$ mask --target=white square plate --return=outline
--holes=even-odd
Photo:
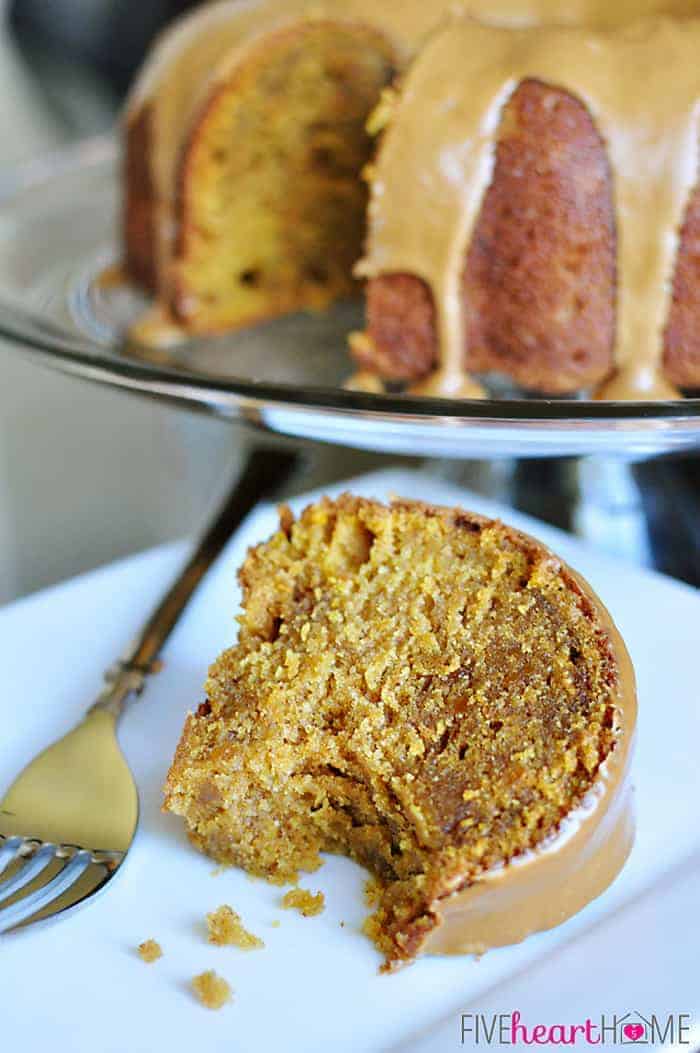
[[[691,588],[596,553],[562,533],[420,473],[390,469],[334,487],[382,497],[391,493],[464,506],[504,518],[541,538],[587,577],[610,609],[630,649],[639,681],[640,719],[634,769],[639,829],[633,853],[621,876],[607,892],[564,926],[481,958],[429,958],[391,976],[378,976],[379,956],[361,933],[363,870],[346,860],[331,857],[320,871],[304,878],[303,887],[325,892],[326,911],[311,920],[278,909],[282,891],[232,869],[216,874],[214,864],[189,848],[180,822],[160,812],[161,786],[187,711],[199,703],[207,664],[235,638],[236,572],[247,546],[271,534],[277,515],[268,505],[251,516],[197,594],[167,648],[164,667],[124,718],[119,737],[138,784],[142,809],[140,829],[123,872],[103,896],[67,920],[6,937],[0,942],[0,1048],[36,1051],[55,1048],[75,1053],[148,1053],[190,1051],[304,1051],[447,1050],[461,1048],[460,1013],[519,1011],[527,1023],[576,1023],[605,1012],[691,1013],[695,1037],[689,1048],[700,1045],[700,791],[698,675],[700,652],[700,594]],[[98,690],[101,673],[118,655],[183,558],[184,544],[139,555],[36,595],[0,611],[2,662],[0,791],[28,759],[77,721]],[[241,913],[247,926],[266,941],[265,950],[247,953],[206,944],[203,915],[226,901]],[[235,991],[235,1001],[215,1014],[199,1007],[188,990],[191,976],[211,967],[228,979]],[[136,945],[150,936],[162,942],[164,958],[145,966],[134,953]]]

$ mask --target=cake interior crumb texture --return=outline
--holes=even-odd
[[[161,958],[163,954],[160,944],[155,939],[149,939],[138,945],[138,953],[140,958],[147,963],[152,963]]]
[[[371,153],[371,139],[364,126],[376,97],[393,73],[391,48],[380,33],[362,26],[311,20],[267,35],[212,99],[189,148],[182,195],[184,212],[175,306],[179,320],[208,329],[237,325],[298,308],[319,308],[353,292],[352,268],[361,252],[368,190],[358,175]]]
[[[461,511],[396,500],[391,506],[346,495],[308,507],[297,521],[284,509],[278,533],[249,553],[240,573],[244,599],[238,642],[213,664],[206,686],[207,700],[188,718],[166,786],[166,808],[185,817],[192,841],[207,854],[278,883],[294,882],[299,872],[317,869],[322,851],[347,854],[371,871],[374,913],[365,927],[392,967],[413,958],[438,920],[440,899],[471,884],[485,871],[537,847],[585,795],[616,739],[615,689],[619,679],[614,650],[590,600],[569,570],[538,542],[495,521]]]
[[[282,899],[282,904],[283,909],[295,909],[301,913],[304,917],[311,917],[320,914],[323,910],[326,903],[322,891],[315,894],[300,888],[295,888],[287,892]]]
[[[192,979],[192,989],[201,1004],[210,1009],[219,1009],[232,999],[232,991],[227,981],[221,977],[213,970],[206,970]]]
[[[228,905],[222,905],[215,911],[207,914],[206,918],[209,942],[219,946],[235,946],[244,950],[252,950],[264,947],[264,941],[250,932],[245,928],[239,915]]]

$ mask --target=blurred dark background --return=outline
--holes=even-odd
[[[111,127],[133,77],[158,31],[174,18],[199,5],[191,0],[11,0],[9,5],[10,27],[23,58],[67,140],[95,134]],[[700,457],[684,457],[633,466],[631,483],[616,471],[593,474],[592,495],[584,492],[590,484],[583,482],[584,499],[599,503],[603,519],[607,501],[613,522],[619,503],[621,520],[637,514],[646,518],[650,545],[649,560],[659,569],[700,586]],[[567,529],[576,529],[582,494],[581,473],[573,462],[531,461],[515,464],[508,493],[513,505]],[[639,552],[629,552],[630,557],[639,559]],[[469,469],[465,466],[465,481],[469,482]]]
[[[96,130],[95,126],[110,107],[117,109],[156,34],[165,24],[198,4],[192,0],[12,0],[10,7],[10,26],[23,55],[37,73],[51,107],[68,128],[80,132]],[[100,102],[98,108],[80,95],[91,84],[95,86]]]

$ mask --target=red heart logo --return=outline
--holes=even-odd
[[[628,1039],[632,1041],[637,1041],[644,1035],[644,1026],[638,1023],[636,1024],[626,1024],[623,1028],[623,1035]]]

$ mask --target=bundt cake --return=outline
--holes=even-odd
[[[165,34],[134,89],[126,114],[125,251],[128,274],[158,296],[158,310],[133,330],[137,340],[177,339],[188,333],[221,331],[299,309],[321,307],[353,292],[353,276],[366,280],[367,323],[350,341],[362,385],[398,384],[411,392],[468,397],[484,393],[472,375],[497,373],[534,392],[556,395],[588,390],[603,398],[671,398],[700,384],[700,193],[697,188],[700,0],[633,0],[607,5],[598,0],[474,0],[374,5],[367,0],[327,0],[308,9],[304,0],[229,1],[207,6]]]
[[[206,686],[206,700],[187,720],[166,784],[165,808],[184,817],[193,844],[209,855],[281,884],[319,866],[322,851],[346,854],[370,870],[375,911],[364,926],[393,969],[423,953],[483,952],[561,923],[603,891],[622,868],[633,841],[629,765],[636,715],[635,681],[624,645],[600,602],[584,581],[533,538],[476,514],[401,500],[390,505],[346,495],[309,506],[297,520],[284,509],[278,533],[249,552],[242,569],[243,603],[238,643],[213,663]]]

